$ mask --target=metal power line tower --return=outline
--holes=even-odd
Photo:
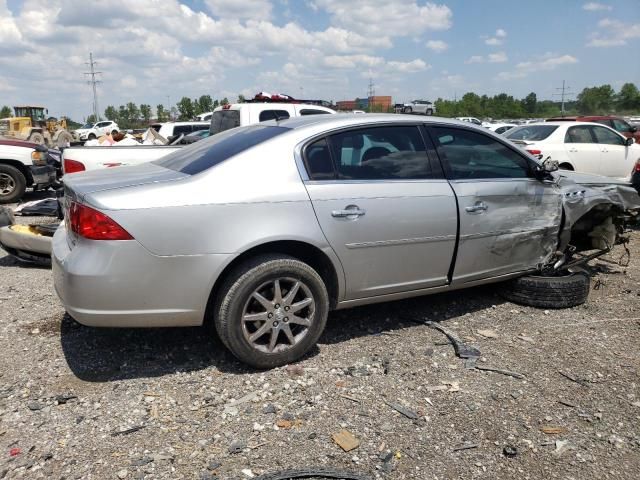
[[[87,81],[88,84],[92,85],[93,95],[93,105],[92,103],[93,114],[96,121],[100,121],[100,116],[99,112],[97,92],[97,85],[103,82],[96,80],[96,76],[102,74],[102,72],[96,71],[94,67],[98,64],[93,59],[92,52],[90,52],[90,61],[84,63],[90,66],[90,72],[85,72],[84,75],[90,76],[90,80]]]
[[[565,80],[563,80],[561,88],[557,88],[555,89],[561,91],[561,93],[556,93],[552,95],[555,96],[560,96],[561,98],[561,115],[564,116],[565,112],[565,96],[570,96],[574,94],[570,92],[570,87],[565,85]]]
[[[373,82],[372,78],[370,78],[368,86],[368,98],[370,99],[375,96],[375,86]]]

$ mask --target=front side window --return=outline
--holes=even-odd
[[[624,145],[624,141],[620,135],[606,128],[594,126],[592,130],[596,139],[597,143],[601,144],[616,145]]]
[[[579,143],[584,144],[591,143],[595,143],[595,142],[591,134],[591,127],[587,125],[582,126],[576,126],[570,127],[567,131],[565,135],[565,143]]]
[[[259,122],[262,122],[272,120],[284,120],[290,118],[290,113],[285,110],[265,110],[260,113],[259,118]]]
[[[418,127],[414,126],[390,126],[358,129],[334,134],[329,137],[329,143],[339,179],[374,180],[412,179],[420,179],[433,178],[425,146]]]
[[[619,132],[626,133],[632,132],[631,131],[631,125],[630,125],[624,121],[617,119],[613,119],[612,122],[613,124],[613,128]]]
[[[481,179],[504,178],[529,178],[530,169],[527,160],[522,156],[505,145],[484,134],[467,130],[448,127],[433,127],[434,139],[439,156],[448,165],[452,179]]]

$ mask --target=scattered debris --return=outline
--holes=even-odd
[[[558,371],[559,374],[568,379],[580,385],[588,388],[589,386],[588,381],[583,379],[580,379],[570,374],[560,371]]]
[[[577,405],[574,404],[565,400],[558,400],[558,404],[559,403],[563,405],[571,408],[575,408]]]
[[[294,376],[300,376],[304,375],[304,369],[302,365],[296,364],[289,364],[291,365],[287,365],[285,369],[287,374],[293,377]]]
[[[38,411],[43,409],[44,407],[42,404],[36,401],[32,401],[26,404],[29,410],[34,411]]]
[[[122,435],[127,435],[136,432],[146,427],[143,425],[138,425],[140,426],[135,426],[131,428],[124,430],[119,431],[115,431],[111,433],[111,436],[114,437]]]
[[[233,440],[228,449],[228,453],[233,454],[238,454],[242,452],[246,447],[247,449],[247,443],[242,440]]]
[[[491,339],[495,339],[499,338],[498,333],[493,330],[486,329],[484,330],[477,330],[477,332],[480,336]]]
[[[479,446],[479,444],[473,443],[466,443],[462,445],[454,448],[451,450],[454,452],[472,449],[478,448]]]
[[[545,425],[547,426],[543,426],[539,429],[544,433],[550,435],[554,435],[566,433],[567,429],[565,427],[555,426],[551,426]]]
[[[555,449],[553,453],[558,456],[562,454],[565,450],[569,448],[569,441],[567,440],[557,440],[555,443]]]
[[[425,324],[443,333],[449,340],[454,347],[454,350],[457,356],[464,359],[479,359],[482,353],[476,348],[468,345],[463,342],[452,332],[439,324],[431,321],[424,321]]]
[[[366,475],[345,471],[321,467],[319,468],[312,468],[296,470],[290,470],[266,474],[255,477],[255,480],[286,480],[302,478],[309,478],[307,479],[319,478],[341,480],[373,480],[373,477]]]
[[[346,452],[356,449],[360,445],[360,441],[349,431],[344,429],[339,432],[332,435],[332,440]]]
[[[417,420],[419,418],[417,413],[405,407],[401,403],[385,400],[385,403],[392,408],[406,417],[413,420]]]
[[[517,456],[518,452],[517,448],[513,446],[507,446],[503,447],[503,453],[505,457],[512,458],[516,456]]]
[[[497,368],[485,366],[484,365],[476,364],[475,368],[482,371],[487,371],[497,373],[504,375],[513,377],[519,379],[524,379],[525,375],[515,372]]]
[[[349,400],[356,403],[360,403],[360,400],[354,397],[344,394],[338,394],[339,397]]]

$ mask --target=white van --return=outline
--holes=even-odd
[[[210,130],[210,134],[213,135],[232,128],[258,123],[270,120],[282,120],[293,117],[323,114],[335,114],[336,112],[329,108],[312,104],[302,104],[271,102],[264,103],[243,103],[229,104],[218,107],[214,110],[211,120]]]
[[[189,122],[167,122],[162,124],[157,132],[166,139],[182,134],[187,135],[195,131],[204,130],[209,128],[209,122],[196,122],[193,121]]]

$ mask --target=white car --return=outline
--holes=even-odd
[[[314,104],[294,103],[268,102],[248,102],[246,103],[227,104],[216,108],[211,119],[210,134],[214,135],[223,131],[240,126],[250,125],[270,120],[282,120],[294,117],[323,114],[335,114],[336,112],[329,108]]]
[[[491,124],[482,125],[486,128],[496,133],[497,134],[503,134],[509,130],[513,128],[518,126],[518,125],[510,123],[489,123]]]
[[[475,117],[456,117],[456,120],[462,121],[480,126],[484,123]]]
[[[81,141],[91,140],[107,134],[113,134],[118,132],[119,128],[116,122],[107,120],[94,123],[95,124],[88,123],[79,129],[75,131]]]
[[[198,121],[204,121],[208,122],[210,121],[213,114],[213,112],[206,112],[201,114],[200,114],[195,117]]]
[[[166,122],[161,125],[158,131],[159,134],[166,139],[182,134],[187,135],[195,131],[209,129],[209,122],[197,121],[199,122],[192,121],[190,122]]]
[[[432,102],[424,100],[415,100],[411,102],[404,105],[402,112],[406,114],[412,114],[412,113],[428,115],[434,115],[436,111],[436,107]]]
[[[601,175],[622,180],[629,181],[636,164],[640,159],[640,145],[634,143],[632,138],[628,139],[613,129],[598,123],[561,121],[524,125],[509,130],[504,136],[514,143],[522,147],[530,153],[540,158],[557,160],[561,169]]]

